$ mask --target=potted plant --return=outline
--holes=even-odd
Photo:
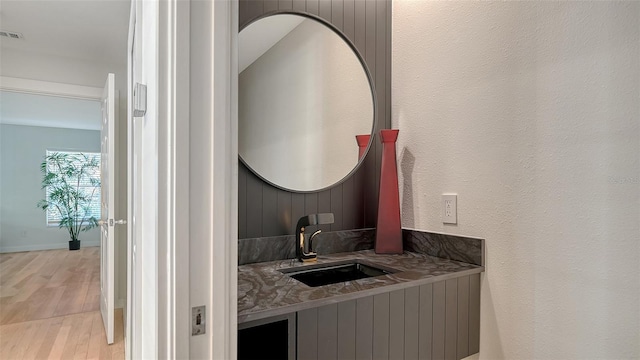
[[[100,188],[100,179],[95,175],[99,174],[99,162],[96,156],[87,155],[82,153],[53,152],[47,154],[39,169],[43,174],[42,187],[45,191],[45,199],[38,202],[37,206],[45,211],[54,211],[59,218],[59,228],[66,228],[69,233],[69,250],[78,250],[80,246],[79,233],[87,231],[98,226],[98,220],[91,211],[91,205]]]

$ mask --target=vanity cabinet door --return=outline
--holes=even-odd
[[[349,359],[449,359],[454,360],[464,358],[479,351],[480,303],[480,274],[473,274],[443,281],[324,306],[301,311],[297,313],[297,360]]]

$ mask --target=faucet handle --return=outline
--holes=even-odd
[[[318,214],[313,214],[305,216],[299,219],[297,226],[298,229],[302,227],[313,225],[330,224],[334,223],[334,213],[320,213]]]

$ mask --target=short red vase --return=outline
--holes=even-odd
[[[370,139],[370,135],[356,135],[356,140],[359,147],[359,151],[358,160],[362,159],[366,151]]]
[[[399,194],[396,155],[396,142],[399,130],[395,129],[386,129],[380,131],[380,136],[383,148],[382,153],[381,171],[379,195],[377,223],[375,245],[375,252],[379,254],[403,254],[403,248],[400,213]]]

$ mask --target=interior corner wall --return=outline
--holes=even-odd
[[[240,29],[263,14],[275,14],[281,12],[309,14],[319,17],[332,24],[352,42],[361,54],[373,79],[377,103],[377,121],[370,151],[358,171],[343,182],[324,191],[307,193],[295,193],[279,189],[263,181],[241,162],[239,166],[238,207],[239,238],[249,238],[293,234],[296,220],[305,215],[326,212],[334,212],[335,222],[330,225],[320,225],[319,230],[328,231],[376,227],[381,155],[382,149],[377,134],[379,130],[389,128],[391,124],[391,62],[391,0],[239,0]]]
[[[44,197],[44,191],[41,187],[42,176],[40,167],[47,150],[72,150],[94,152],[100,152],[100,131],[37,127],[1,124],[0,130],[0,252],[11,252],[68,248],[69,236],[67,230],[47,226],[45,212],[35,206]],[[83,247],[99,245],[99,230],[95,228],[79,235]]]
[[[119,92],[118,101],[118,120],[116,124],[116,158],[115,162],[118,173],[115,186],[116,218],[121,219],[127,219],[127,95],[127,53],[122,53],[122,64],[110,64],[93,61],[32,53],[11,49],[3,49],[0,53],[0,75],[2,76],[68,84],[88,86],[100,88],[104,87],[108,73],[114,73],[116,77],[116,88]],[[126,254],[127,232],[125,226],[117,226],[115,232],[115,242],[116,291],[117,307],[121,307],[126,297]]]
[[[402,220],[405,227],[486,238],[487,267],[481,286],[481,359],[628,359],[640,357],[640,114],[640,2],[469,2],[393,1],[393,125],[399,128],[398,151],[402,199]],[[442,225],[441,217],[442,193],[457,193],[458,225]]]

